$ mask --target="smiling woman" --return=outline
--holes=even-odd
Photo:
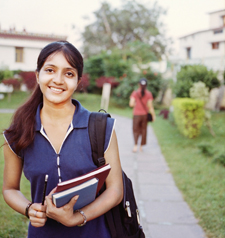
[[[44,96],[43,99],[45,104],[49,103],[64,104],[64,105],[68,104],[73,107],[71,97],[77,87],[78,83],[78,76],[76,68],[71,67],[71,66],[68,62],[64,56],[63,52],[57,52],[48,57],[40,71],[36,73],[37,81],[42,92]]]
[[[83,59],[78,50],[71,43],[64,42],[54,42],[44,47],[38,58],[36,74],[38,83],[29,100],[17,110],[10,126],[4,133],[6,142],[4,146],[4,157],[5,161],[3,193],[4,198],[8,205],[18,212],[27,216],[30,220],[28,231],[28,238],[35,237],[75,237],[110,238],[111,236],[104,218],[104,214],[113,207],[121,202],[123,194],[122,173],[120,162],[116,135],[114,131],[114,119],[108,117],[105,138],[105,151],[104,155],[106,162],[111,165],[111,170],[106,180],[106,190],[91,203],[74,212],[73,208],[79,196],[73,197],[69,203],[60,208],[56,208],[52,201],[52,195],[58,182],[65,181],[89,172],[97,168],[92,159],[91,145],[89,141],[88,124],[89,117],[91,113],[76,100],[71,98],[82,77]],[[22,169],[31,186],[32,203],[20,192],[20,184]],[[41,204],[44,187],[44,180],[47,173],[48,179],[47,194],[44,205]]]

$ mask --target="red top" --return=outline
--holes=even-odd
[[[152,102],[153,98],[152,93],[146,89],[145,92],[145,94],[142,98],[141,93],[141,89],[136,90],[138,91],[133,91],[130,97],[131,98],[135,98],[135,105],[133,111],[133,115],[146,115],[148,111],[147,103],[150,99]],[[142,100],[142,104],[141,102]],[[145,109],[144,107],[145,105]]]

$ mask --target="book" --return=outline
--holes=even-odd
[[[79,197],[74,206],[74,210],[75,210],[79,209],[89,204],[93,201],[95,200],[98,183],[98,179],[97,178],[93,178],[83,183],[69,189],[56,193],[52,194],[52,200],[56,207],[58,208],[65,205],[66,204],[76,195],[79,195]]]
[[[90,172],[78,177],[68,180],[58,183],[56,190],[56,192],[60,192],[67,189],[71,188],[80,184],[93,178],[97,178],[98,180],[98,185],[96,193],[97,194],[103,185],[111,169],[111,168],[110,164],[106,164]]]

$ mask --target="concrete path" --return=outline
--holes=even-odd
[[[198,225],[198,221],[194,216],[190,208],[184,200],[174,181],[163,155],[162,154],[155,135],[151,126],[148,126],[148,131],[147,144],[144,148],[144,152],[132,153],[133,142],[132,127],[132,120],[124,117],[113,115],[116,120],[116,135],[117,133],[121,161],[123,169],[132,180],[138,205],[141,215],[141,223],[147,238],[206,238],[202,228]]]

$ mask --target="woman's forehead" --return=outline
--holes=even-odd
[[[56,64],[58,66],[63,66],[70,67],[75,69],[67,60],[64,54],[62,53],[64,52],[59,51],[61,52],[55,52],[48,56],[44,63],[44,65],[49,64],[54,64],[54,65]]]

